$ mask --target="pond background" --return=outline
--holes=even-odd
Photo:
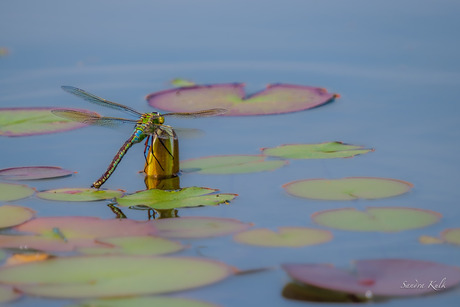
[[[232,242],[231,237],[190,241],[191,248],[179,254],[209,257],[243,269],[274,265],[276,270],[232,278],[212,286],[177,294],[226,306],[248,306],[256,303],[265,306],[304,306],[310,304],[283,299],[280,292],[289,279],[277,265],[287,262],[327,262],[347,267],[352,260],[371,258],[405,258],[435,261],[460,266],[460,248],[448,245],[422,245],[417,241],[420,235],[438,236],[443,229],[460,226],[459,195],[460,107],[458,103],[460,79],[459,1],[408,1],[31,1],[1,1],[0,6],[0,46],[9,48],[9,54],[0,58],[0,107],[53,106],[89,109],[111,116],[125,116],[114,111],[96,107],[61,90],[60,85],[72,85],[145,112],[151,111],[144,98],[147,94],[171,87],[169,81],[174,78],[187,78],[201,84],[232,82],[246,82],[248,94],[261,90],[269,83],[286,83],[319,86],[341,95],[335,102],[312,110],[282,115],[250,117],[225,117],[190,120],[167,120],[174,127],[199,128],[207,133],[202,138],[180,139],[180,159],[226,154],[258,154],[260,148],[284,144],[338,141],[375,148],[375,152],[349,159],[313,160],[292,160],[288,166],[272,172],[223,176],[182,174],[181,187],[204,186],[241,195],[229,205],[179,210],[179,216],[206,216],[234,218],[261,227],[298,226],[317,227],[309,217],[316,211],[344,207],[401,206],[435,210],[444,216],[440,223],[427,228],[393,234],[333,231],[334,241],[321,245],[296,249],[251,247]],[[64,133],[30,137],[1,138],[0,168],[34,165],[53,165],[76,171],[76,175],[65,179],[27,182],[39,190],[66,187],[87,187],[100,176],[131,131],[89,127]],[[350,176],[389,177],[408,181],[416,185],[412,191],[400,197],[371,201],[341,202],[307,200],[288,196],[280,186],[293,180],[311,178],[338,178]],[[33,208],[41,216],[93,216],[113,218],[106,202],[64,203],[29,198],[15,203]],[[144,167],[143,145],[131,149],[104,188],[123,189],[129,192],[145,189],[142,175],[137,173]],[[452,305],[460,299],[459,289],[444,294],[404,300],[417,306]],[[68,301],[27,298],[10,304],[16,306],[63,306]],[[145,212],[123,209],[128,218],[146,219]],[[391,300],[380,305],[397,306],[402,300]]]

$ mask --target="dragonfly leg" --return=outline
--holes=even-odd
[[[166,150],[170,156],[174,159],[174,156],[172,154],[163,142],[162,139],[155,130],[155,134],[159,137],[158,138],[161,144]],[[163,132],[164,130],[160,128],[157,128]],[[169,134],[167,131],[166,134],[167,132],[169,136]]]
[[[145,143],[144,154],[145,162],[148,163],[147,157],[148,155],[148,153],[151,147],[149,143],[151,139],[151,135],[147,135],[149,136],[147,137]]]

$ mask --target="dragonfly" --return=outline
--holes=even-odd
[[[63,90],[79,97],[91,103],[125,112],[137,117],[137,119],[131,119],[101,116],[96,113],[88,113],[74,110],[64,109],[52,109],[52,113],[62,118],[87,124],[92,125],[112,127],[121,124],[130,124],[134,125],[134,130],[130,136],[120,148],[112,160],[104,174],[92,184],[91,188],[100,188],[108,179],[112,175],[116,168],[131,146],[141,142],[146,138],[146,151],[148,145],[149,137],[160,131],[172,131],[172,127],[164,124],[166,117],[193,118],[216,116],[226,113],[227,109],[216,108],[192,112],[177,112],[160,114],[159,112],[141,113],[130,107],[114,102],[102,98],[78,88],[71,86],[61,86]]]

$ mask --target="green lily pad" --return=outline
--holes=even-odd
[[[26,136],[53,133],[75,129],[86,126],[85,124],[75,122],[63,119],[56,116],[51,113],[52,108],[2,108],[0,111],[0,135],[12,137],[15,136]],[[85,110],[75,110],[91,114],[98,114]]]
[[[438,222],[442,216],[438,213],[433,211],[414,208],[396,207],[369,207],[364,211],[360,211],[354,208],[348,208],[329,210],[317,212],[312,215],[312,218],[317,224],[337,229],[355,231],[369,231],[392,232],[396,232],[400,231],[426,227]]]
[[[4,205],[0,207],[0,228],[5,228],[15,226],[23,223],[29,220],[37,214],[34,210],[24,207],[12,205]]]
[[[304,110],[316,107],[331,101],[339,95],[328,93],[325,89],[308,86],[301,86],[285,84],[278,84],[268,85],[266,89],[250,96],[246,96],[243,83],[234,83],[232,84],[196,85],[162,91],[150,94],[146,98],[149,104],[154,107],[159,109],[176,112],[187,112],[196,111],[213,108],[223,108],[229,110],[223,116],[260,115],[286,113]]]
[[[106,246],[82,248],[78,251],[85,254],[98,255],[123,254],[126,255],[160,255],[172,253],[182,250],[185,247],[180,243],[161,238],[149,236],[139,236],[135,237],[118,237],[102,239],[98,239],[97,242]]]
[[[346,158],[374,151],[373,149],[366,149],[362,146],[345,144],[341,142],[326,142],[328,143],[312,144],[301,144],[283,145],[272,148],[265,148],[261,149],[264,155],[283,158],[294,159],[321,159],[342,158]]]
[[[5,257],[6,259],[6,255],[4,251],[0,250],[0,261],[2,261]]]
[[[269,229],[255,229],[242,232],[235,235],[234,238],[237,242],[252,245],[270,247],[300,247],[324,243],[332,240],[332,233],[325,230],[301,227],[280,227],[277,233]]]
[[[441,235],[442,239],[446,242],[453,244],[460,245],[460,228],[451,228],[453,229],[448,229],[442,232]]]
[[[79,304],[72,305],[66,307],[125,307],[129,306],[142,307],[151,307],[155,306],[168,307],[181,307],[185,306],[188,307],[217,307],[217,305],[212,304],[204,302],[194,300],[175,297],[168,297],[154,296],[152,297],[143,297],[121,298],[98,299],[88,300],[84,301]]]
[[[37,193],[37,197],[48,200],[61,201],[83,202],[86,201],[96,201],[103,200],[112,199],[116,197],[120,197],[124,192],[113,190],[97,190],[89,188],[63,188],[61,189],[55,189]]]
[[[4,183],[0,183],[0,201],[11,201],[20,199],[28,197],[34,194],[35,190],[25,185],[15,184]]]
[[[173,191],[153,189],[143,191],[117,198],[116,201],[119,205],[127,207],[137,205],[142,205],[150,207],[154,209],[171,209],[185,207],[192,207],[214,205],[225,203],[234,199],[238,194],[210,194],[219,191],[214,189],[195,187],[190,187]]]
[[[0,285],[0,303],[3,303],[15,300],[21,296],[19,292],[16,291],[12,288],[13,287]]]
[[[365,177],[349,177],[340,179],[310,179],[294,181],[282,186],[289,194],[300,197],[323,200],[344,200],[367,199],[376,199],[390,197],[400,195],[409,191],[413,186],[411,183],[396,179]]]
[[[59,167],[45,166],[32,166],[30,167],[19,167],[4,169],[0,170],[0,178],[8,180],[27,180],[46,179],[62,177],[69,176],[75,173],[64,169]]]
[[[217,282],[229,276],[232,272],[231,268],[224,264],[219,262],[195,258],[157,257],[108,255],[103,256],[83,256],[60,258],[55,258],[43,261],[0,268],[0,283],[11,285],[27,294],[57,298],[80,298],[128,296],[165,293],[195,288]]]
[[[249,223],[244,223],[234,219],[205,217],[183,217],[179,218],[172,218],[156,220],[155,223],[155,228],[159,231],[155,234],[160,237],[173,238],[201,238],[221,236],[239,232],[247,229],[253,225]]]
[[[265,161],[266,156],[260,155],[224,155],[222,156],[213,156],[187,160],[180,162],[181,168],[184,172],[198,172],[202,174],[238,174],[258,172],[275,170],[287,164],[289,162],[280,160]]]
[[[184,79],[178,78],[176,78],[170,81],[170,82],[173,86],[178,87],[186,87],[195,86],[196,84],[192,81]]]

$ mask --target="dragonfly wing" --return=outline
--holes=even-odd
[[[212,109],[204,110],[193,112],[178,112],[161,114],[160,116],[169,117],[193,118],[206,117],[221,115],[227,112],[227,110],[225,109],[219,108],[216,108]]]
[[[61,86],[61,88],[67,92],[77,96],[87,101],[92,103],[110,108],[119,110],[124,111],[137,116],[141,116],[142,114],[131,108],[127,106],[113,102],[107,100],[90,93],[78,88],[70,86]]]
[[[80,122],[86,124],[101,126],[110,127],[116,127],[124,123],[136,124],[138,122],[135,120],[127,119],[111,117],[102,117],[95,113],[89,113],[72,110],[62,109],[55,109],[51,111],[51,112],[59,117],[74,121]]]

